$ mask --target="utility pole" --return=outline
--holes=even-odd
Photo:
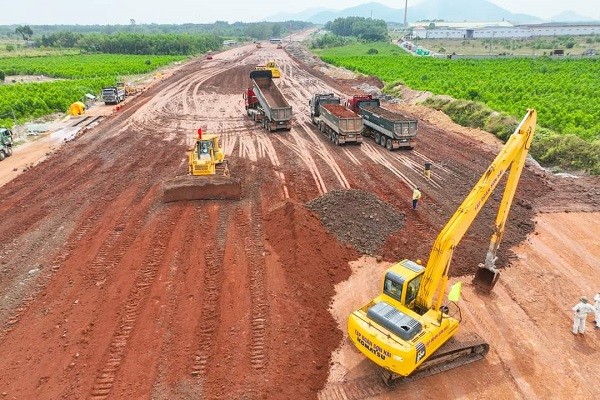
[[[407,6],[408,0],[405,0],[405,4],[404,17],[404,27],[406,30],[408,26],[407,23]]]

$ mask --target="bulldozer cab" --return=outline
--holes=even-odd
[[[210,160],[214,158],[213,155],[213,148],[212,141],[208,140],[198,140],[197,143],[196,148],[197,146],[198,159],[203,160]]]
[[[224,155],[219,143],[219,136],[210,134],[208,135],[204,135],[200,138],[196,139],[194,146],[189,151],[189,173],[196,176],[203,175],[214,175],[216,172],[217,165],[223,163]]]

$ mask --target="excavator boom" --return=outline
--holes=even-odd
[[[503,234],[508,214],[534,133],[536,122],[536,110],[529,110],[524,119],[437,237],[426,266],[405,259],[389,267],[384,277],[382,293],[370,302],[352,313],[348,319],[348,336],[358,350],[386,371],[382,374],[387,384],[400,381],[412,380],[460,366],[484,357],[490,346],[480,338],[471,336],[468,340],[455,340],[460,322],[460,312],[452,314],[449,307],[455,303],[442,306],[453,252],[472,223],[508,170],[508,177],[495,222],[495,231],[491,240],[485,263],[476,276],[475,285],[491,290],[499,276],[494,267],[495,255]]]

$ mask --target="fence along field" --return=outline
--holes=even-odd
[[[539,113],[538,121],[540,125],[562,134],[574,134],[588,141],[600,139],[600,98],[597,93],[600,74],[600,62],[597,58],[557,59],[548,58],[470,59],[453,60],[410,56],[394,45],[374,44],[362,44],[315,51],[326,62],[365,74],[377,76],[387,83],[399,81],[414,89],[449,95],[456,98],[479,101],[496,110],[518,117],[528,108],[536,108]],[[377,49],[378,54],[366,54],[371,47]]]
[[[144,74],[171,63],[186,58],[182,56],[122,55],[114,55],[99,54],[95,55],[74,55],[18,58],[0,58],[0,68],[7,76],[5,84],[0,83],[0,126],[12,126],[14,121],[13,116],[20,122],[56,112],[65,112],[72,102],[80,100],[87,93],[98,93],[103,86],[115,84],[119,76]],[[10,75],[40,75],[62,79],[57,81],[37,83],[10,83]]]

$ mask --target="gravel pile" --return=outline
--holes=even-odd
[[[356,249],[365,254],[374,254],[380,249],[390,235],[403,227],[405,215],[389,204],[380,200],[370,192],[352,189],[350,190],[336,190],[328,193],[307,203],[307,208],[316,213],[327,228],[340,242],[352,245]]]

